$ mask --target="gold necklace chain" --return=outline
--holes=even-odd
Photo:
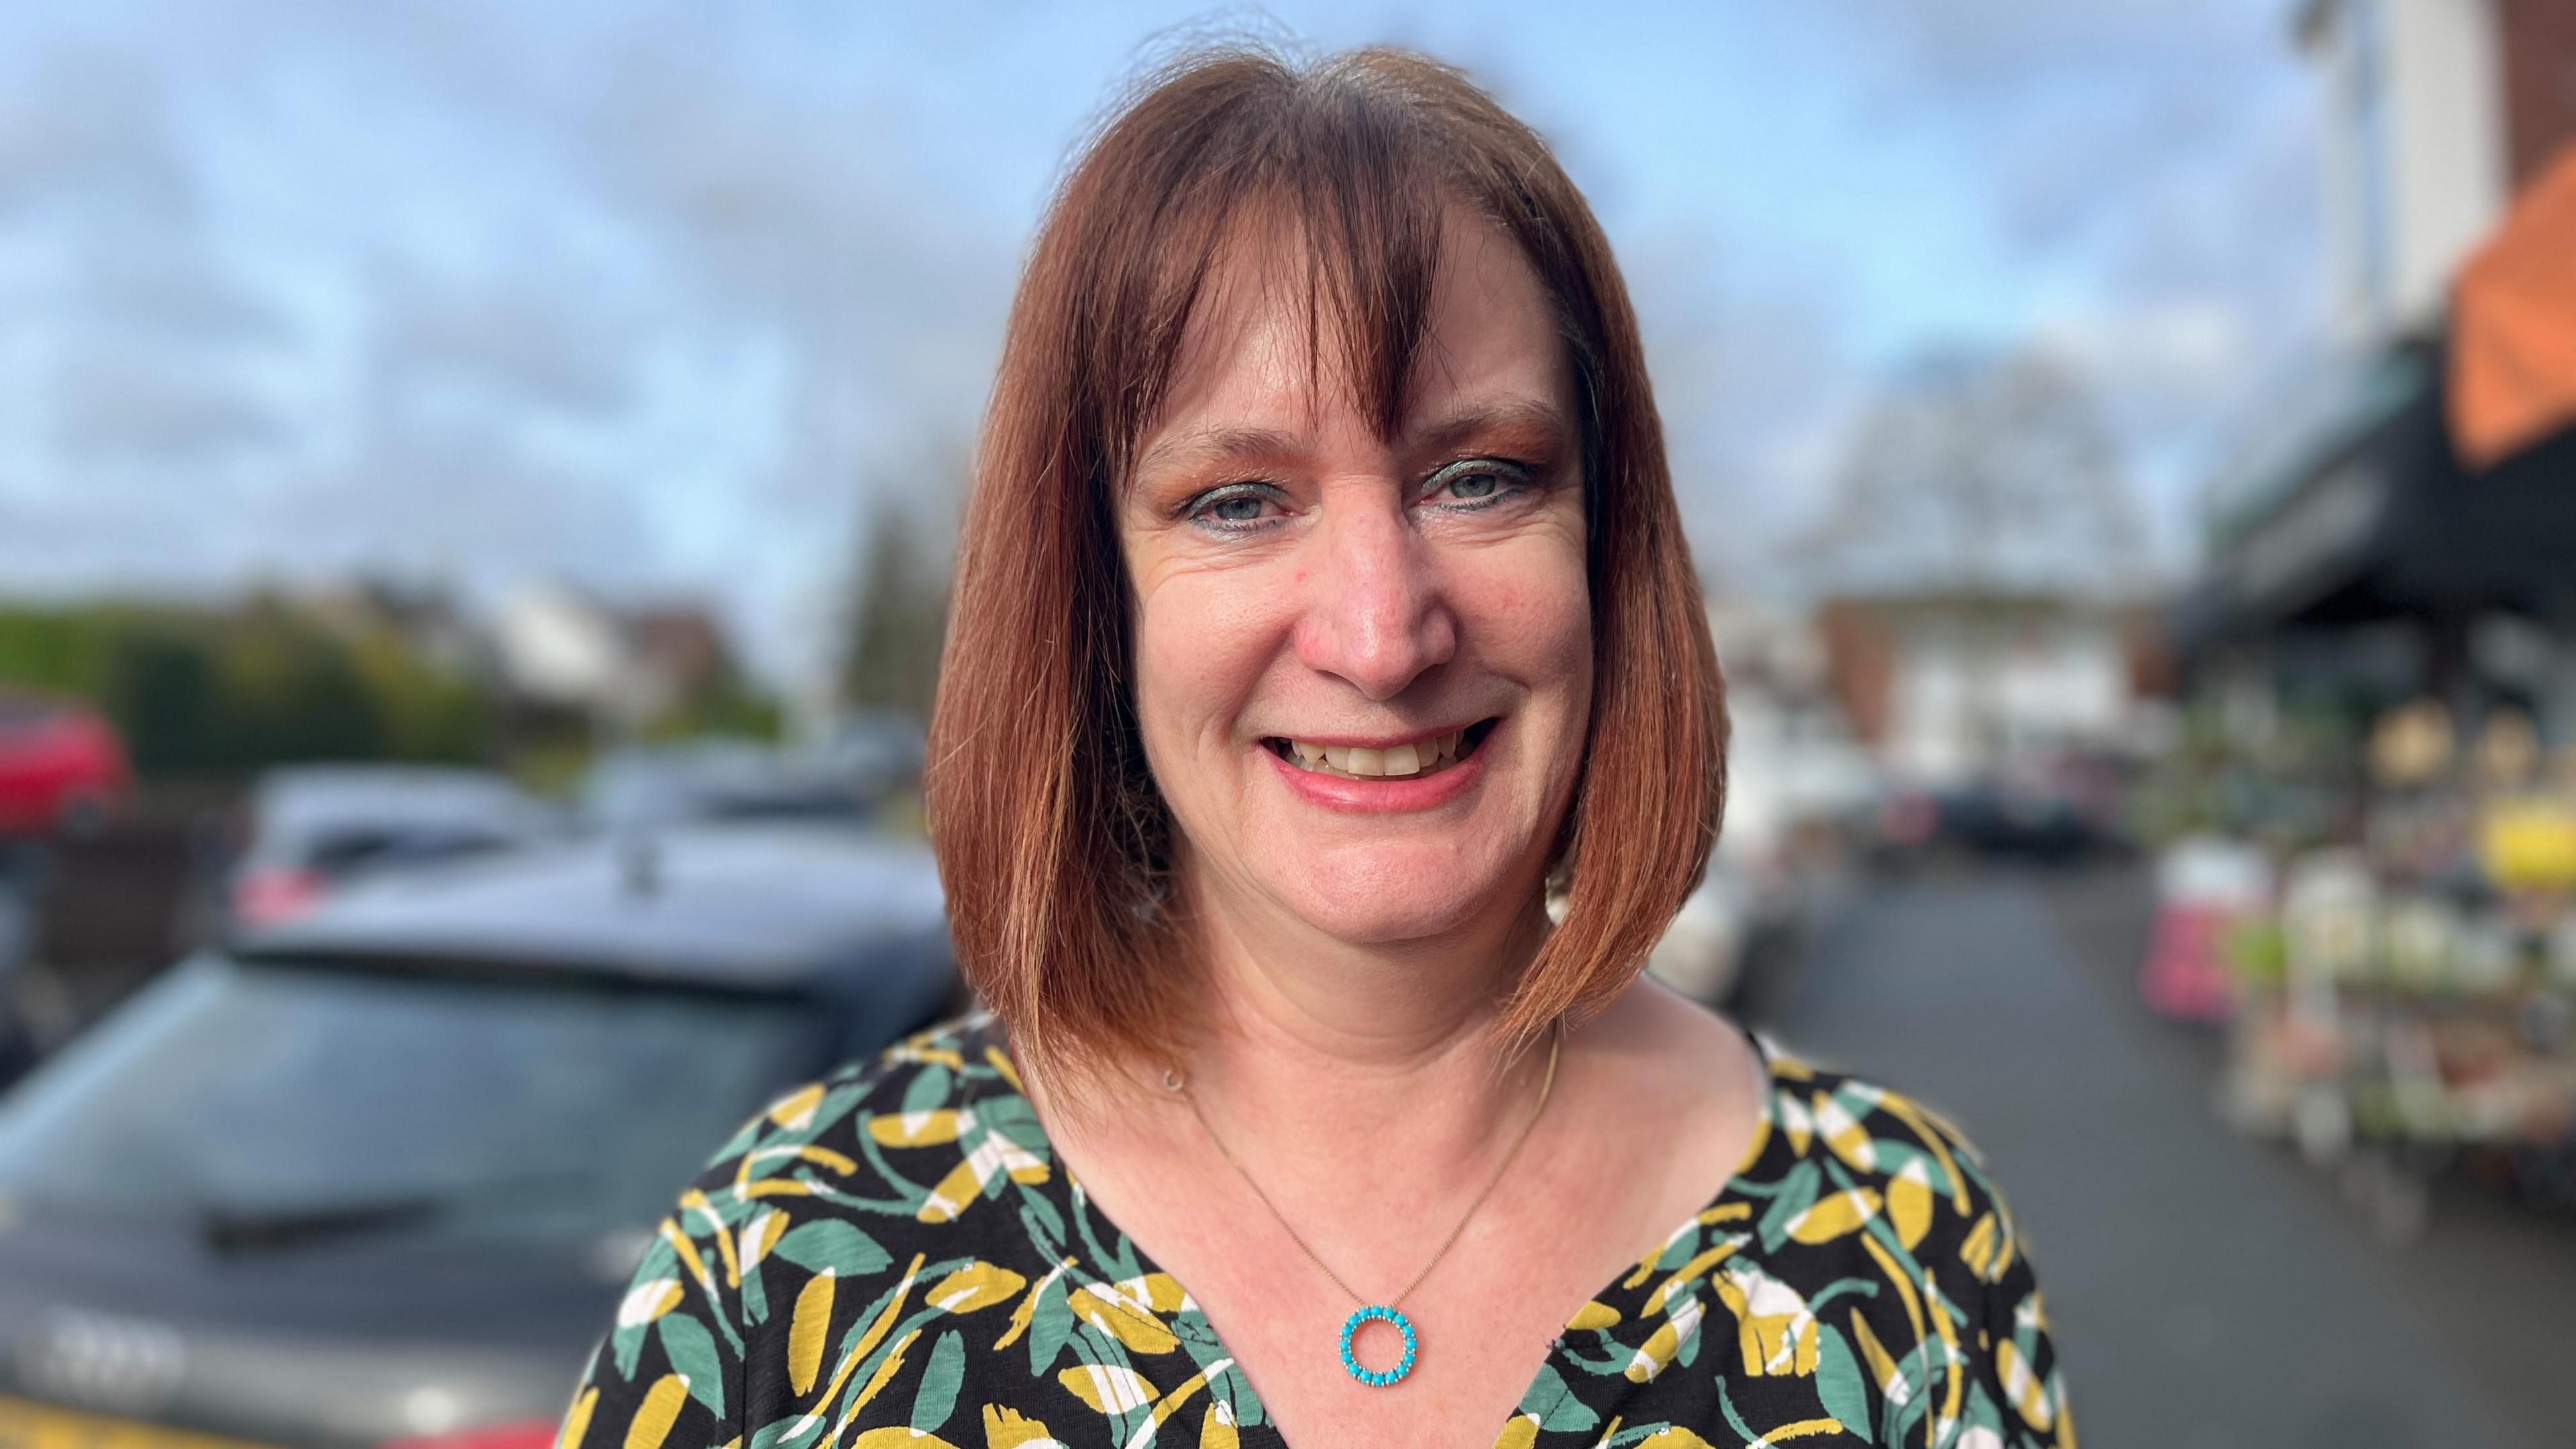
[[[1412,1281],[1384,1305],[1394,1310],[1422,1283],[1462,1235],[1465,1228],[1497,1185],[1543,1114],[1556,1078],[1564,1032],[1562,1018],[1555,1021],[1547,1067],[1537,1103],[1484,1185],[1438,1249]],[[1253,1176],[1217,1134],[1177,1070],[1166,1070],[1163,1085],[1181,1096],[1212,1143],[1296,1246],[1335,1286],[1365,1308],[1371,1301],[1344,1282],[1298,1233]]]

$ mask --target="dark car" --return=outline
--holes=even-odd
[[[788,1087],[960,1009],[935,873],[922,846],[843,830],[771,825],[671,829],[650,840],[565,842],[356,886],[295,922],[189,958],[0,1098],[0,1445],[123,1443],[139,1449],[208,1449],[204,1436],[275,1446],[545,1449],[579,1370],[678,1189],[738,1125]]]
[[[300,766],[272,771],[261,778],[248,805],[245,841],[229,880],[227,908],[234,923],[254,927],[275,924],[306,912],[331,891],[371,872],[437,862],[522,845],[560,831],[555,812],[499,774],[472,768],[365,764]]]
[[[873,829],[882,792],[823,755],[802,755],[747,741],[718,740],[618,750],[595,765],[581,784],[579,808],[583,824],[607,832],[638,832],[691,821],[800,820]]]

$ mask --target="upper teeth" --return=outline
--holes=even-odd
[[[1459,757],[1463,731],[1452,731],[1433,738],[1384,748],[1317,745],[1295,740],[1288,741],[1291,752],[1301,766],[1365,777],[1402,777],[1427,772]]]

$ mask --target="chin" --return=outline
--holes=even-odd
[[[1285,904],[1312,928],[1350,945],[1385,946],[1434,939],[1517,910],[1519,902],[1504,871],[1462,871],[1454,857],[1434,863],[1416,859],[1343,861],[1321,870],[1312,868],[1273,884]]]

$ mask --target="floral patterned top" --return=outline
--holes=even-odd
[[[1058,1167],[993,1018],[982,1013],[906,1041],[783,1098],[738,1131],[662,1223],[568,1412],[557,1449],[1066,1449],[1287,1449],[1250,1383],[1183,1285],[1148,1260]],[[1939,1116],[1896,1093],[1811,1066],[1758,1038],[1771,1086],[1765,1118],[1745,1166],[1714,1200],[1577,1311],[1495,1441],[1498,1449],[1684,1449],[1752,1444],[1921,1445],[1937,1449],[2074,1449],[2075,1436],[2039,1290],[2015,1227],[1973,1148]]]

